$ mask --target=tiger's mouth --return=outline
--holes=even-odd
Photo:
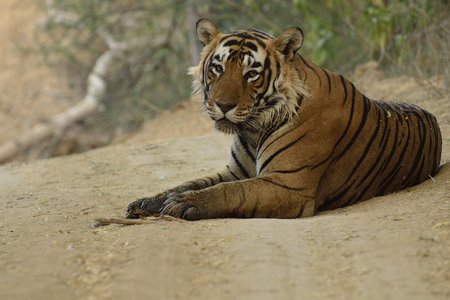
[[[243,126],[239,123],[234,123],[225,117],[222,118],[216,121],[214,126],[216,130],[223,132],[227,134],[235,134],[243,130]]]

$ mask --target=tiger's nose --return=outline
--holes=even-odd
[[[223,113],[226,113],[238,105],[235,103],[224,103],[219,101],[215,101],[215,102],[220,109]]]

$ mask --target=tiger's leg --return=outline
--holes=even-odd
[[[186,182],[176,187],[170,189],[151,197],[142,198],[132,202],[128,205],[126,217],[131,219],[138,218],[141,216],[151,215],[159,212],[163,208],[163,204],[168,198],[185,192],[202,190],[211,187],[220,183],[236,180],[233,174],[228,168],[221,172],[208,177],[201,178],[191,181]]]
[[[212,187],[196,191],[190,191],[169,196],[163,204],[162,214],[167,214],[176,217],[193,220],[212,218],[232,217],[249,218],[296,218],[313,216],[315,212],[315,188],[295,188],[283,185],[275,176],[267,176],[219,184]]]

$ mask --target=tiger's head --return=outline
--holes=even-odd
[[[204,94],[204,105],[209,115],[215,122],[215,129],[230,134],[238,133],[244,130],[257,131],[263,131],[267,128],[282,123],[296,115],[299,105],[299,99],[308,95],[294,65],[295,52],[302,46],[303,40],[302,30],[298,28],[290,28],[276,39],[268,34],[254,29],[241,30],[226,34],[221,33],[211,21],[201,18],[197,23],[197,34],[200,41],[204,46],[199,65],[190,69],[190,73],[194,78],[193,86],[195,94]]]

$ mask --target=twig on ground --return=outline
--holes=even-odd
[[[164,215],[165,216],[157,217],[147,217],[143,219],[133,219],[111,218],[97,218],[94,220],[102,224],[100,225],[117,224],[127,225],[146,224],[152,224],[156,223],[160,221],[167,221],[188,222],[186,220],[173,217],[172,216]]]

